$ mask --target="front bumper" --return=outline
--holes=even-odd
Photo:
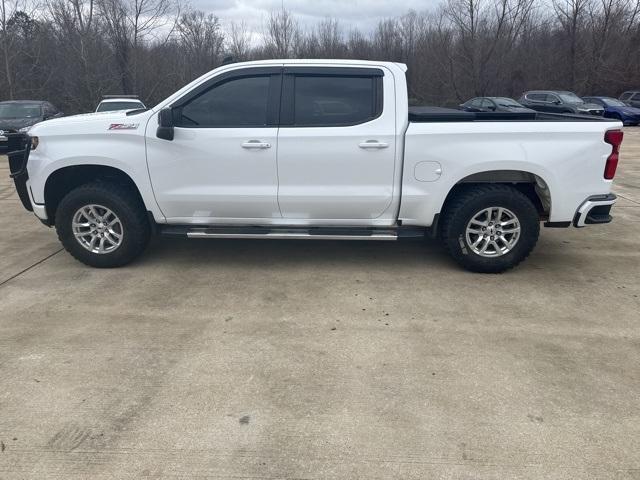
[[[27,184],[28,176],[27,165],[31,144],[31,138],[26,134],[18,134],[8,134],[8,144],[7,148],[9,161],[10,176],[13,180],[19,197],[24,207],[29,211],[33,211],[32,203],[29,196]]]
[[[574,226],[579,228],[588,225],[609,223],[613,220],[609,212],[617,199],[615,194],[610,193],[610,194],[591,196],[584,201],[577,210],[573,222]]]

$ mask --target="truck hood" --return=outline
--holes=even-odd
[[[38,124],[29,131],[29,134],[37,136],[59,134],[83,134],[105,133],[110,130],[137,130],[145,123],[148,117],[149,111],[142,112],[138,114],[127,116],[125,111],[110,111],[106,112],[97,112],[64,117],[45,121]]]

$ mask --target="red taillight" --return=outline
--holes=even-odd
[[[612,152],[607,159],[604,172],[604,178],[610,180],[614,178],[618,164],[619,156],[619,151],[623,138],[623,132],[620,130],[610,130],[605,133],[604,141],[612,146]]]

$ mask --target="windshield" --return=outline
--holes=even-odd
[[[523,106],[514,100],[509,98],[496,98],[495,100],[498,105],[505,107],[521,107]]]
[[[34,104],[0,104],[0,119],[34,118],[38,118],[42,116],[42,113],[40,105]]]
[[[96,112],[127,110],[145,108],[141,102],[122,101],[124,102],[104,102],[99,105]]]
[[[615,106],[622,107],[627,106],[625,103],[617,99],[611,98],[603,98],[602,101],[608,106]]]
[[[577,104],[584,103],[584,101],[579,97],[573,93],[569,92],[562,92],[564,93],[559,93],[558,95],[562,100],[563,102],[573,104]]]

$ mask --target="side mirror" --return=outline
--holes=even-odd
[[[171,108],[163,108],[158,114],[158,125],[156,135],[158,138],[170,141],[174,140],[174,132],[173,113]]]
[[[561,103],[561,101],[559,100],[555,100],[554,99],[553,104],[558,105],[562,104]]]

